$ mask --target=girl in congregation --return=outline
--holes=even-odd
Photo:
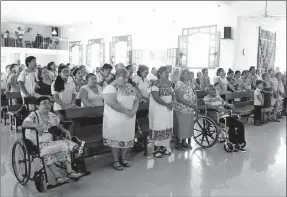
[[[51,92],[54,98],[54,108],[55,113],[59,116],[60,120],[63,120],[64,116],[60,110],[63,110],[71,108],[78,108],[76,104],[76,88],[75,83],[71,80],[69,80],[69,74],[70,72],[67,66],[59,66],[58,71],[58,75],[55,81],[52,83],[51,88]]]
[[[49,64],[48,62],[47,68],[50,79],[53,81],[56,79],[57,75],[56,66],[55,62],[50,62]]]
[[[150,86],[151,85],[148,79],[147,78],[149,72],[149,68],[147,66],[143,65],[139,65],[137,73],[137,75],[134,81],[136,85],[136,86],[140,93],[143,99],[147,101],[149,100]]]
[[[75,84],[77,94],[79,92],[81,87],[85,85],[86,85],[86,83],[83,78],[83,72],[81,68],[75,68],[72,73],[74,82]]]
[[[255,91],[254,92],[254,125],[258,126],[262,126],[262,107],[264,104],[263,96],[261,91],[263,90],[263,81],[256,81],[256,85],[257,87]]]
[[[241,84],[241,89],[245,91],[250,91],[251,89],[251,81],[249,77],[249,72],[248,70],[244,70],[241,75],[241,82],[240,86]]]
[[[218,82],[220,86],[220,94],[223,94],[227,92],[228,82],[227,78],[225,76],[226,74],[223,68],[219,68],[216,73],[217,76],[214,81],[215,83]]]
[[[159,68],[157,74],[158,80],[153,83],[151,87],[150,101],[149,106],[149,121],[150,133],[148,138],[154,145],[154,151],[153,155],[158,158],[160,158],[164,155],[171,155],[171,148],[170,150],[169,145],[172,135],[173,131],[173,113],[174,99],[175,97],[171,82],[168,79],[169,71],[167,67],[168,66],[164,66]]]

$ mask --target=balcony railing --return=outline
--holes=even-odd
[[[17,35],[14,33],[10,33],[2,32],[1,35],[1,47],[8,47],[29,48],[43,49],[60,50],[68,50],[68,39],[54,36],[46,37],[44,37],[38,34],[25,34],[21,36]]]

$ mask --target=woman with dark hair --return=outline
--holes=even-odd
[[[102,87],[98,85],[97,84],[97,78],[95,74],[91,73],[90,73],[86,76],[87,80],[87,85],[82,86],[80,89],[78,97],[80,98],[82,107],[90,107],[103,106],[102,89]]]
[[[227,78],[225,76],[226,74],[223,68],[219,68],[216,73],[217,76],[214,81],[216,83],[217,81],[220,85],[220,94],[223,94],[227,92],[228,82]]]
[[[55,81],[52,83],[51,88],[51,92],[53,96],[55,101],[54,104],[54,110],[60,117],[62,121],[62,114],[58,111],[70,108],[77,108],[76,101],[76,89],[75,84],[72,80],[68,80],[69,76],[69,69],[65,66],[60,66],[58,70],[58,75]]]
[[[159,68],[157,74],[158,80],[153,83],[151,87],[151,90],[149,106],[149,124],[150,130],[149,139],[153,142],[155,146],[153,155],[158,158],[162,158],[162,154],[167,155],[171,155],[171,151],[169,145],[172,136],[173,130],[173,102],[175,97],[171,82],[168,79],[169,72],[168,67],[164,66]]]
[[[38,79],[37,83],[35,87],[35,97],[38,98],[44,96],[48,97],[50,100],[54,100],[51,91],[51,85],[53,81],[52,80],[50,77],[48,69],[45,67],[41,68],[38,68]]]
[[[241,85],[240,85],[242,90],[249,91],[251,90],[251,81],[249,77],[249,72],[248,70],[244,70],[243,72],[242,70],[241,77]]]
[[[48,62],[47,68],[49,76],[52,81],[54,81],[57,75],[56,71],[56,67],[55,62],[50,62],[49,64]]]
[[[53,173],[56,179],[57,184],[64,183],[69,181],[69,179],[75,179],[79,178],[82,174],[77,173],[72,170],[71,161],[71,151],[78,145],[70,140],[71,139],[71,135],[69,131],[62,127],[58,118],[54,113],[50,112],[52,105],[48,97],[39,97],[36,102],[37,110],[29,114],[25,119],[22,125],[23,128],[33,128],[37,129],[39,137],[39,142],[40,154],[44,159],[45,164]],[[66,139],[54,141],[53,136],[49,131],[51,127],[56,127],[61,130],[62,133],[66,134]],[[64,178],[58,171],[55,165],[56,162],[62,162],[66,166],[67,172],[67,177]],[[35,132],[31,131],[30,129],[26,129],[26,135],[27,139],[31,140],[33,144],[37,144],[37,140]]]
[[[128,65],[127,67],[126,65],[126,70],[127,70],[129,74],[129,78],[127,83],[131,84],[133,87],[136,87],[136,83],[135,85],[133,78],[133,74],[134,70],[132,65]]]
[[[135,78],[134,82],[141,95],[143,98],[144,99],[148,101],[149,99],[150,87],[150,83],[148,79],[147,80],[147,76],[149,72],[149,68],[147,66],[143,65],[139,65],[136,78]]]
[[[240,78],[241,78],[241,73],[238,69],[236,72],[235,70],[234,80],[234,84],[233,84],[235,88],[236,91],[240,91],[241,89],[240,90],[240,85],[242,82]]]
[[[72,72],[74,82],[76,87],[76,91],[77,93],[79,92],[81,87],[84,85],[86,85],[86,83],[83,79],[83,72],[81,68],[75,68]]]
[[[235,80],[234,79],[234,71],[230,69],[229,69],[227,73],[227,77],[226,77],[228,82],[227,91],[235,92],[236,91],[234,87]]]
[[[19,75],[22,71],[23,69],[19,65],[13,64],[9,66],[12,74],[11,73],[7,80],[6,92],[20,92],[20,86],[17,80],[17,79]],[[21,98],[19,99],[13,99],[12,102],[14,104],[22,104],[22,100]]]
[[[129,84],[127,82],[129,75],[128,71],[124,68],[116,69],[116,79],[110,84],[105,87],[103,91],[104,104],[103,123],[103,141],[104,145],[111,147],[112,152],[113,156],[113,167],[117,170],[123,170],[123,167],[130,167],[131,165],[126,159],[126,154],[129,148],[133,147],[134,143],[135,127],[135,122],[136,114],[139,104],[134,88]],[[121,156],[118,154],[121,153]]]

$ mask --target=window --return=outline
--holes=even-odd
[[[86,62],[87,66],[91,71],[97,68],[97,67],[101,67],[104,63],[104,43],[103,39],[92,39],[88,40],[87,50],[86,55],[87,55]]]
[[[81,65],[82,63],[82,57],[83,51],[81,43],[81,41],[76,41],[72,42],[69,42],[69,62],[73,65]]]
[[[190,68],[196,68],[200,69],[205,68],[215,68],[219,66],[219,40],[220,42],[219,34],[217,31],[217,25],[213,25],[209,26],[197,27],[190,28],[186,28],[182,30],[182,35],[180,35],[178,39],[179,57],[179,66],[186,66]]]
[[[143,64],[143,50],[132,50],[132,62],[138,65]]]
[[[176,48],[170,48],[172,49],[168,49],[167,52],[167,65],[178,66],[177,61],[177,57],[178,49]]]
[[[128,64],[132,64],[132,40],[130,35],[126,35],[128,36],[122,36],[114,37],[112,38],[112,42],[110,46],[111,47],[110,54],[110,61],[113,65],[118,63],[122,63],[126,65]]]

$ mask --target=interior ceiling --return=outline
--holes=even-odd
[[[20,1],[1,1],[1,22],[12,22],[56,26],[60,26],[83,23],[91,22],[95,23],[100,22],[111,23],[111,25],[118,21],[124,22],[130,19],[142,21],[146,18],[150,20],[167,21],[171,23],[175,23],[188,17],[197,16],[211,15],[219,11],[223,6],[227,7],[239,16],[261,16],[264,12],[265,1],[182,1],[170,1],[166,2],[156,1],[143,1],[135,2],[129,1],[125,2],[99,1]],[[268,1],[268,15],[274,14],[286,13],[286,1]]]

